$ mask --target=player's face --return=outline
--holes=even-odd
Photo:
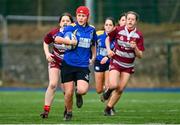
[[[126,17],[124,16],[123,15],[119,21],[119,25],[121,26],[124,26],[126,23]]]
[[[108,33],[112,31],[114,27],[112,20],[107,19],[105,22],[104,27],[105,31]]]
[[[80,13],[79,12],[76,16],[78,24],[83,26],[84,25],[87,23],[88,19],[87,15]]]
[[[128,13],[127,18],[126,22],[127,20],[126,25],[129,30],[130,29],[134,29],[135,27],[137,22],[136,17],[134,14],[129,14]]]
[[[60,24],[59,22],[60,27],[63,27],[71,24],[72,23],[69,17],[70,16],[63,16],[61,19]]]

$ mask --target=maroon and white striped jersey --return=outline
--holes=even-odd
[[[53,53],[52,51],[53,57],[52,58],[56,61],[58,62],[56,63],[61,63],[62,62],[65,50],[65,45],[63,44],[56,44],[54,41],[55,37],[58,32],[62,32],[63,29],[62,29],[57,28],[53,29],[47,34],[46,35],[44,38],[44,42],[47,44],[51,44],[52,42],[53,46]]]
[[[112,58],[112,63],[114,63],[118,65],[123,68],[132,68],[134,67],[134,63],[135,57],[136,57],[135,52],[130,46],[130,41],[135,41],[139,50],[144,51],[144,44],[143,46],[144,40],[141,32],[135,28],[134,30],[130,31],[129,32],[125,25],[122,27],[119,26],[115,28],[116,29],[107,35],[109,35],[110,41],[115,40],[115,48],[114,50],[115,54]]]

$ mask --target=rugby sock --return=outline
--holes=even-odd
[[[110,95],[114,89],[108,89],[107,91],[107,95],[108,93]]]
[[[50,106],[46,105],[44,105],[44,111],[45,111],[49,112],[50,110]]]

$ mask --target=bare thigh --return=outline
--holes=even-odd
[[[126,87],[130,77],[130,74],[126,72],[121,72],[120,76],[120,80],[118,88],[118,89],[121,93],[125,88]]]
[[[58,82],[59,82],[60,74],[60,69],[56,68],[50,68],[49,71],[49,83],[50,85],[57,86]]]
[[[109,71],[109,88],[113,89],[117,88],[120,80],[120,72],[116,70],[113,70]]]

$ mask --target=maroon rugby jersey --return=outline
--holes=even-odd
[[[141,32],[135,28],[135,29],[129,32],[125,26],[121,27],[119,26],[115,28],[115,30],[108,34],[111,42],[114,38],[115,40],[115,48],[114,50],[115,54],[112,61],[120,66],[120,67],[125,68],[132,68],[134,67],[134,63],[135,57],[136,57],[135,52],[130,46],[130,41],[135,41],[139,50],[144,51],[144,44],[143,46],[144,40]]]
[[[53,53],[51,54],[55,55],[53,57],[56,62],[57,60],[57,63],[61,63],[62,61],[65,50],[65,48],[64,44],[56,44],[54,41],[55,37],[58,32],[62,32],[62,29],[56,28],[54,29],[53,29],[47,34],[46,35],[44,38],[44,42],[47,44],[51,44],[52,42],[53,46]]]

